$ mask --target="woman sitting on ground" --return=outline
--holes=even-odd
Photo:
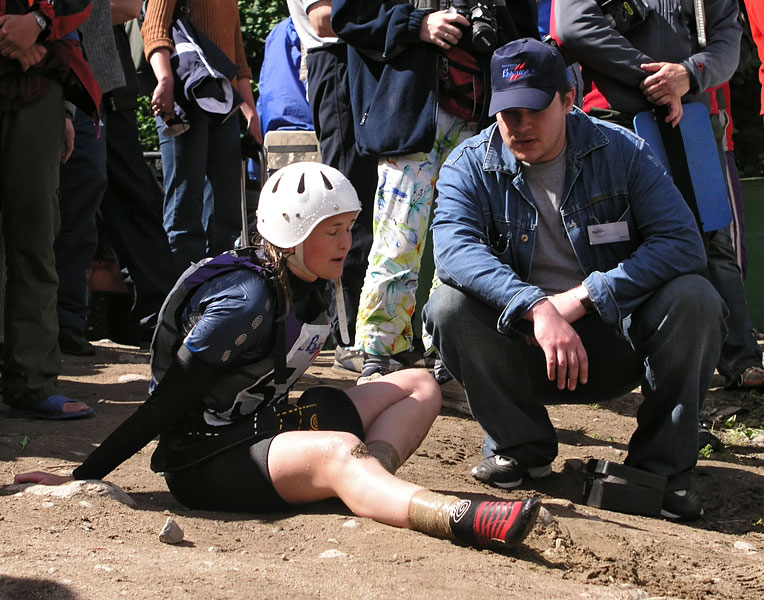
[[[259,513],[285,509],[338,496],[355,515],[480,547],[503,548],[519,545],[533,525],[541,505],[536,497],[514,502],[476,502],[436,493],[392,475],[421,443],[440,410],[440,388],[425,370],[403,370],[346,390],[320,386],[307,389],[296,402],[288,400],[288,392],[319,352],[331,328],[321,293],[326,280],[339,279],[351,240],[351,228],[361,207],[353,187],[338,171],[318,163],[297,163],[280,170],[268,180],[261,195],[257,218],[264,259],[245,251],[225,254],[187,269],[165,302],[151,351],[152,389],[149,398],[68,476],[35,472],[16,475],[15,483],[59,484],[74,479],[101,479],[159,434],[159,443],[152,457],[152,470],[164,472],[169,490],[177,500],[188,508]]]

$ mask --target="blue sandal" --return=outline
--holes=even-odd
[[[74,402],[76,401],[59,394],[55,394],[41,401],[32,407],[28,408],[11,407],[8,412],[9,418],[24,418],[54,420],[65,420],[85,418],[94,415],[93,409],[89,408],[86,410],[74,412],[63,412],[63,406],[68,402]]]

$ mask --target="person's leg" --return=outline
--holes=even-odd
[[[3,147],[9,150],[0,162],[0,203],[7,272],[4,321],[5,359],[1,381],[4,403],[13,407],[30,408],[56,393],[56,380],[61,368],[57,337],[58,331],[56,309],[57,281],[53,245],[60,222],[57,192],[64,125],[62,108],[63,94],[60,85],[53,83],[46,97],[30,107],[15,112],[0,112],[0,138]],[[62,412],[78,412],[88,408],[82,402],[68,402],[62,408]],[[34,165],[34,177],[29,176],[30,165]]]
[[[412,349],[413,335],[411,321],[415,306],[415,294],[434,191],[434,184],[445,148],[456,145],[466,132],[469,124],[441,111],[434,146],[430,153],[419,153],[401,157],[380,159],[377,197],[374,212],[374,237],[362,291],[356,328],[356,338],[361,348],[370,355],[389,357]]]
[[[207,235],[203,226],[202,217],[205,186],[205,172],[207,164],[208,132],[205,118],[191,112],[189,119],[191,127],[185,132],[175,137],[166,137],[161,134],[161,121],[158,122],[159,138],[164,184],[163,224],[173,256],[175,272],[179,275],[192,263],[206,256],[207,244]]]
[[[729,227],[715,232],[711,235],[708,259],[709,276],[714,288],[723,299],[729,312],[727,319],[728,335],[722,347],[721,355],[717,368],[720,374],[725,377],[726,385],[731,386],[737,385],[741,375],[750,367],[762,368],[762,355],[757,343],[753,336],[741,274],[732,245]]]
[[[574,326],[581,337],[589,359],[589,382],[573,391],[558,390],[555,383],[547,380],[544,353],[539,347],[527,344],[522,336],[509,337],[496,330],[499,313],[476,299],[448,285],[440,285],[433,293],[425,308],[425,324],[448,370],[464,387],[472,414],[488,436],[482,452],[486,458],[494,454],[513,458],[525,467],[543,467],[553,461],[557,453],[556,435],[544,403],[563,402],[599,402],[611,399],[629,391],[638,384],[642,370],[642,362],[625,341],[618,338],[598,317],[591,315],[578,321]]]
[[[498,548],[515,546],[527,535],[536,519],[540,506],[537,499],[531,498],[521,502],[474,502],[429,491],[422,487],[399,479],[387,472],[355,435],[342,432],[288,432],[275,437],[271,443],[267,461],[270,478],[277,493],[289,504],[299,505],[334,497],[339,498],[354,514],[394,526],[413,529],[431,535],[483,547]]]
[[[377,157],[360,156],[355,147],[355,134],[349,94],[349,82],[347,74],[347,48],[343,43],[309,53],[307,57],[308,78],[307,89],[316,133],[320,145],[322,162],[336,168],[347,177],[357,192],[362,208],[354,224],[352,245],[344,264],[342,281],[351,347],[355,342],[355,327],[359,301],[373,236],[372,228],[377,176]],[[335,303],[331,301],[330,308],[333,335],[336,342],[340,342]],[[334,287],[330,286],[331,296],[334,297]]]
[[[104,116],[107,126],[107,163],[108,183],[101,207],[101,213],[108,229],[109,237],[122,266],[127,269],[135,285],[136,297],[133,312],[147,330],[153,329],[161,305],[176,279],[172,255],[161,218],[162,191],[142,155],[142,150],[137,132],[137,122],[134,109],[114,111],[106,109]]]
[[[637,427],[630,441],[627,465],[668,477],[667,490],[681,490],[690,488],[690,473],[697,461],[698,439],[698,414],[720,353],[725,331],[723,303],[707,280],[697,275],[684,275],[676,278],[655,291],[633,314],[629,335],[636,350],[644,356],[645,368],[642,390],[644,400],[637,411]]]
[[[61,332],[59,336],[62,351],[71,354],[94,354],[95,350],[87,341],[84,335],[88,309],[88,284],[87,271],[95,253],[98,241],[98,233],[95,216],[100,206],[107,183],[106,160],[106,133],[102,122],[93,122],[92,117],[77,109],[73,123],[75,131],[74,149],[68,161],[60,168],[60,200],[61,226],[54,245],[57,272],[59,280],[57,310]]]
[[[209,122],[209,145],[204,150],[207,155],[207,166],[206,171],[211,190],[212,212],[207,231],[208,247],[208,254],[214,256],[233,248],[242,231],[241,210],[241,179],[242,159],[237,114],[221,124]],[[205,202],[209,201],[205,194]]]
[[[373,454],[393,473],[419,446],[439,413],[441,396],[439,387],[431,375],[426,371],[417,369],[395,372],[375,381],[345,390],[359,412],[365,433],[365,439],[368,446],[373,449]]]

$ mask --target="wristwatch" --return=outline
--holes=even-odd
[[[574,289],[574,297],[580,302],[587,313],[593,312],[595,309],[594,305],[589,295],[587,288],[582,284]]]
[[[40,28],[42,33],[48,29],[48,22],[46,18],[38,11],[33,11],[31,12],[37,24]]]

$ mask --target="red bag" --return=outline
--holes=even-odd
[[[479,121],[482,115],[485,96],[485,85],[483,72],[476,58],[471,54],[458,46],[453,46],[450,50],[440,55],[440,61],[438,70],[439,84],[439,105],[450,113],[466,121],[475,122]]]

